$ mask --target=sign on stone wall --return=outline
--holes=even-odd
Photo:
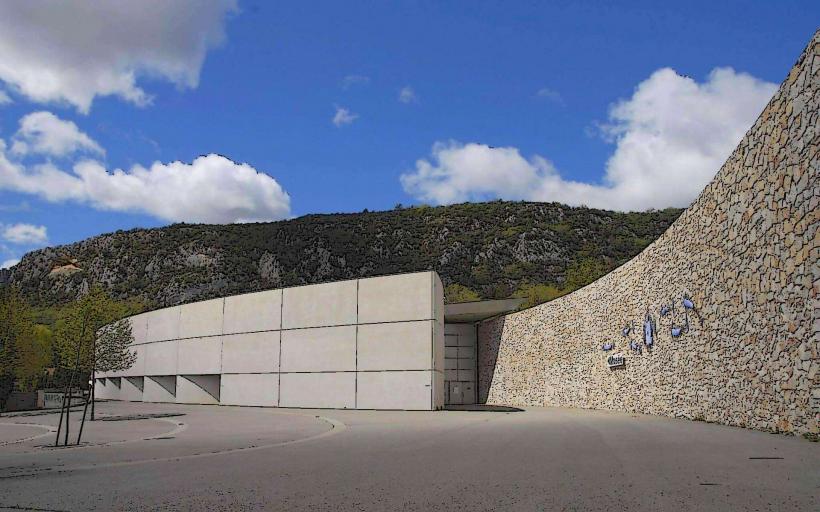
[[[625,357],[621,354],[614,354],[607,357],[607,363],[610,368],[616,368],[625,366]]]

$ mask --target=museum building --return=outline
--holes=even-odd
[[[448,404],[475,404],[477,387],[476,322],[518,308],[520,299],[475,302],[445,305],[442,282],[435,272],[419,272],[286,288],[214,299],[161,309],[130,317],[136,361],[129,370],[96,374],[96,398],[133,401],[305,408],[436,410]]]

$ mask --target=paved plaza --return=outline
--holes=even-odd
[[[0,416],[0,510],[568,510],[818,510],[820,491],[820,445],[803,439],[699,422],[630,414],[555,408],[439,411],[434,412],[311,410],[109,402],[98,404],[98,416],[112,421],[87,422],[81,447],[51,448],[59,414]],[[76,435],[78,414],[72,413],[71,438]]]

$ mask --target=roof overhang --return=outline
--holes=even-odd
[[[445,304],[444,311],[445,323],[472,323],[517,310],[526,299],[520,298],[510,298],[512,299],[489,300],[449,304]]]

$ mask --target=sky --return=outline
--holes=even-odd
[[[263,2],[216,0],[118,2],[95,0],[57,3],[34,0],[27,2],[0,2],[0,267],[13,266],[28,250],[68,243],[106,232],[181,222],[229,223],[280,220],[307,214],[391,209],[397,204],[446,204],[497,199],[547,201],[624,211],[687,206],[711,178],[759,114],[818,27],[820,5],[817,1],[703,2],[409,2]]]

